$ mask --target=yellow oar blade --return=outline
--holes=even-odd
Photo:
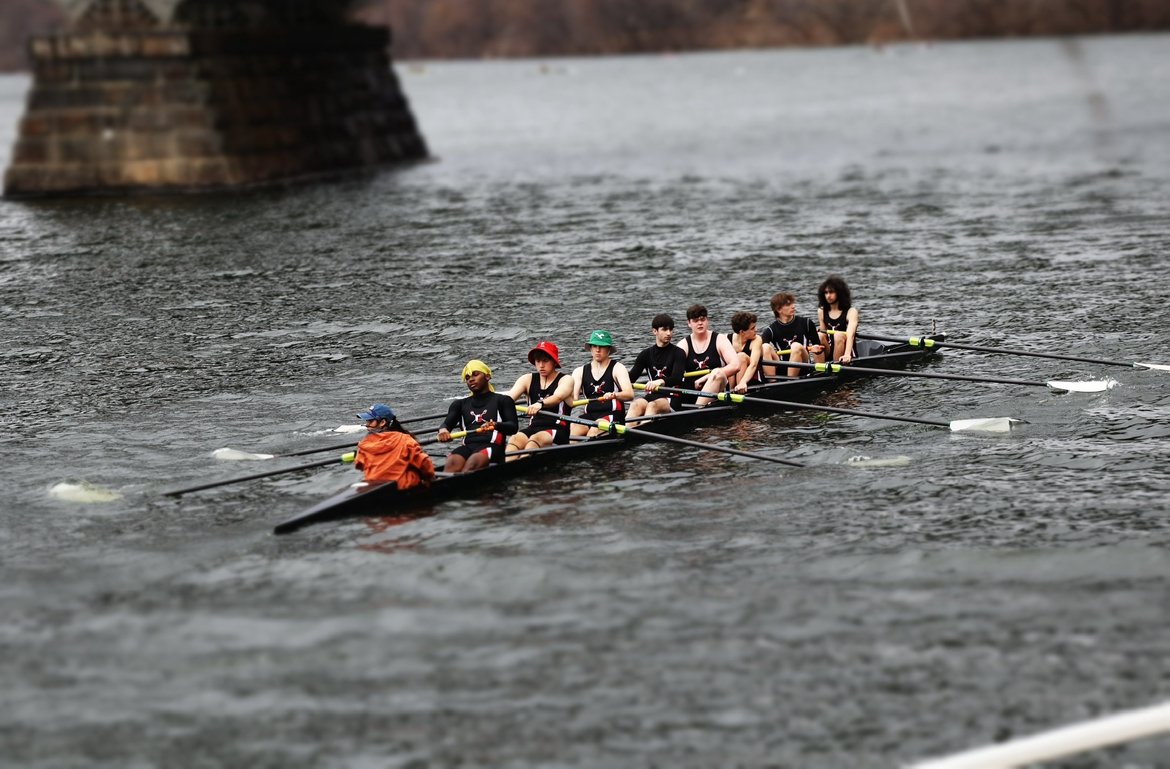
[[[1108,378],[1108,380],[1090,381],[1050,381],[1046,382],[1047,386],[1052,389],[1068,391],[1069,392],[1088,393],[1103,392],[1119,385],[1117,381]]]
[[[1009,418],[981,418],[979,419],[957,420],[949,422],[951,432],[970,431],[1000,433],[1010,432],[1013,420]]]

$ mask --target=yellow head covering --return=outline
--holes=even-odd
[[[473,359],[467,363],[462,372],[462,377],[465,382],[472,373],[479,372],[485,373],[490,380],[492,373],[491,369],[483,362],[477,359]],[[494,392],[494,387],[489,383],[489,391]]]

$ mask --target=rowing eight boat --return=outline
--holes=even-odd
[[[572,444],[525,451],[523,458],[470,473],[454,474],[439,473],[430,485],[399,491],[394,482],[358,482],[275,527],[274,534],[286,534],[311,524],[344,518],[387,514],[432,505],[445,499],[470,495],[523,474],[527,474],[572,460],[585,460],[604,455],[637,442],[637,431],[673,435],[730,418],[749,405],[737,406],[710,406],[648,417],[637,422],[638,428],[620,437],[608,433]],[[854,375],[843,373],[791,378],[779,377],[765,383],[749,386],[749,396],[772,400],[807,400]],[[854,363],[864,368],[892,368],[936,354],[937,348],[918,348],[905,344],[880,344],[859,340]],[[942,341],[946,335],[938,334],[931,338]]]

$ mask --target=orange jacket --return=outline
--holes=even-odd
[[[434,466],[430,457],[424,453],[415,439],[405,433],[393,432],[370,433],[359,444],[354,463],[355,468],[363,470],[365,481],[396,481],[399,489],[408,489],[423,483],[429,484],[434,479]]]

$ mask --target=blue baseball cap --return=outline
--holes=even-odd
[[[391,420],[395,419],[395,414],[391,408],[383,404],[374,404],[367,412],[357,415],[360,420],[378,420],[382,419]]]

